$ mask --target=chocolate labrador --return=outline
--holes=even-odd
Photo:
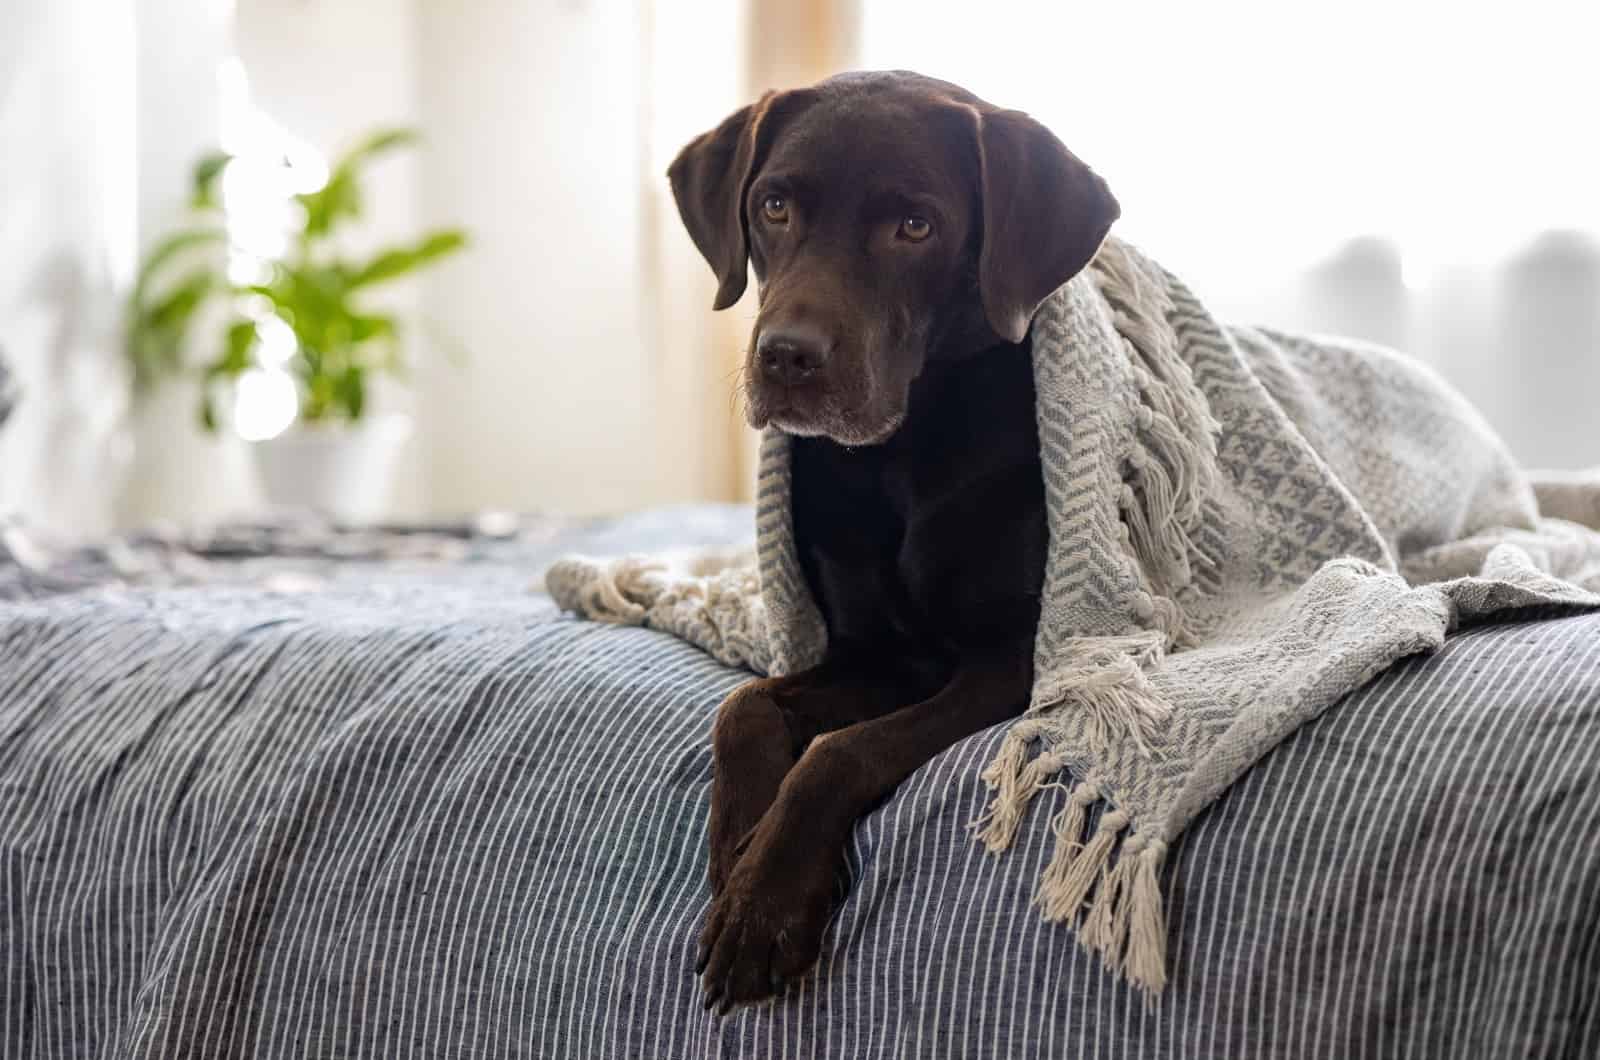
[[[836,874],[855,821],[925,761],[965,736],[1018,715],[1029,699],[1047,534],[1027,330],[1038,304],[1090,261],[1120,210],[1104,183],[1043,126],[1019,111],[996,108],[954,85],[906,72],[848,74],[796,91],[766,94],[684,148],[668,171],[682,221],[718,276],[717,310],[739,300],[753,264],[760,307],[743,375],[749,423],[792,435],[794,530],[802,568],[829,630],[827,656],[815,669],[742,685],[722,705],[714,730],[709,874],[713,897],[696,956],[708,1009],[777,994],[816,961],[834,901]]]

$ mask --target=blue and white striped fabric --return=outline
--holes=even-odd
[[[996,751],[1001,731],[982,732],[932,761],[857,828],[849,859],[850,895],[833,923],[819,970],[782,1000],[716,1020],[701,1010],[691,951],[708,895],[704,874],[710,726],[719,699],[745,677],[663,634],[577,622],[525,587],[543,555],[655,546],[613,528],[604,539],[564,536],[538,555],[429,573],[353,564],[318,592],[289,594],[239,587],[83,590],[0,606],[0,1057],[577,1057],[1479,1057],[1600,1056],[1600,614],[1480,628],[1456,637],[1438,656],[1406,662],[1287,740],[1186,832],[1169,862],[1172,985],[1149,1007],[1028,905],[1050,845],[1042,796],[1012,853],[987,856],[965,831],[986,797],[976,772]]]

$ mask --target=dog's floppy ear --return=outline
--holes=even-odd
[[[982,182],[983,240],[979,262],[979,284],[985,315],[994,332],[1009,342],[1021,342],[1040,303],[1090,262],[1121,210],[1104,181],[1065,147],[1047,128],[1020,111],[983,109],[978,114],[978,135]]]
[[[718,276],[719,288],[712,308],[720,310],[736,303],[747,286],[748,231],[744,199],[752,172],[761,124],[776,93],[768,92],[760,100],[736,111],[710,132],[700,135],[683,148],[668,169],[668,176],[679,212],[692,240]]]

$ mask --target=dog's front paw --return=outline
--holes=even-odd
[[[701,974],[707,1010],[716,1005],[724,1014],[735,1004],[759,1000],[782,992],[787,983],[807,971],[817,961],[832,902],[833,882],[831,874],[812,870],[776,872],[767,859],[752,856],[740,860],[711,906],[700,938],[695,970]]]
[[[732,835],[719,835],[719,831],[714,825],[711,831],[708,877],[713,898],[722,894],[738,862],[750,844],[755,828],[748,829],[738,841],[732,841]]]
[[[762,691],[766,682],[756,681],[735,691],[722,706],[713,734],[713,779],[708,830],[708,880],[714,897],[722,893],[794,761],[790,735],[772,698]]]

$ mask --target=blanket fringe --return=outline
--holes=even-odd
[[[1128,855],[1126,842],[1115,863],[1102,870],[1098,886],[1079,932],[1079,942],[1084,948],[1100,952],[1109,967],[1119,967],[1124,942],[1127,937],[1130,902],[1128,898],[1135,859]]]
[[[1109,240],[1095,259],[1092,270],[1099,290],[1112,309],[1112,323],[1126,349],[1138,397],[1133,413],[1135,424],[1119,506],[1128,532],[1128,547],[1139,567],[1152,603],[1142,620],[1151,620],[1178,643],[1190,640],[1174,597],[1195,584],[1195,567],[1215,568],[1216,560],[1196,544],[1193,534],[1200,524],[1203,506],[1218,484],[1217,437],[1221,430],[1191,369],[1179,352],[1176,334],[1169,318],[1175,307],[1160,277],[1148,277],[1125,245]]]
[[[1123,839],[1130,822],[1129,815],[1113,808],[1103,813],[1093,839],[1081,845],[1071,824],[1056,830],[1056,849],[1039,882],[1034,900],[1047,921],[1077,923],[1079,945],[1100,954],[1106,965],[1150,997],[1160,994],[1166,983],[1166,921],[1159,876],[1167,848],[1164,841],[1137,835]],[[1088,784],[1076,789],[1058,819],[1076,818],[1080,830],[1087,803],[1097,800],[1099,792]]]
[[[1145,674],[1165,656],[1168,634],[1155,628],[1121,636],[1077,638],[1060,649],[1065,665],[1054,673],[1049,687],[1036,689],[1032,710],[1039,711],[1068,704],[1084,722],[1086,743],[1091,752],[1102,753],[1121,740],[1129,741],[1148,757],[1151,744],[1170,715],[1170,708],[1159,698]]]
[[[647,604],[659,593],[667,563],[634,555],[600,565],[580,559],[561,560],[552,565],[545,575],[545,586],[560,606],[575,611],[595,621],[621,625],[642,625],[648,612]]]
[[[1069,880],[1069,870],[1085,847],[1080,841],[1084,830],[1089,805],[1100,799],[1101,793],[1091,784],[1084,783],[1071,791],[1067,804],[1052,822],[1052,831],[1056,839],[1056,846],[1051,860],[1041,875],[1035,900],[1045,911],[1047,919],[1060,920],[1069,918],[1075,910],[1065,906],[1062,896]]]
[[[1167,981],[1166,960],[1167,926],[1159,876],[1167,851],[1167,845],[1164,840],[1154,839],[1138,852],[1129,895],[1129,924],[1128,945],[1122,969],[1128,980],[1151,996],[1161,992]]]
[[[1078,638],[1061,649],[1072,662],[1052,691],[1036,702],[1032,712],[1049,711],[1049,717],[1027,716],[1012,727],[981,777],[994,795],[972,828],[991,853],[1010,847],[1028,807],[1043,788],[1063,786],[1055,778],[1068,764],[1058,745],[1045,747],[1030,758],[1032,747],[1071,721],[1083,727],[1070,744],[1094,754],[1125,740],[1146,754],[1170,713],[1145,674],[1163,658],[1167,640],[1159,631],[1147,630],[1116,637]],[[1161,839],[1124,835],[1133,823],[1129,813],[1108,806],[1087,842],[1083,839],[1092,806],[1107,797],[1103,787],[1092,778],[1075,785],[1051,824],[1056,846],[1039,879],[1034,899],[1046,920],[1077,925],[1079,943],[1102,954],[1106,964],[1152,997],[1165,985],[1166,926],[1158,875],[1167,847]]]
[[[630,556],[608,561],[573,556],[556,562],[544,573],[543,585],[558,605],[597,622],[657,629],[689,639],[728,665],[746,665],[762,673],[770,672],[771,663],[765,611],[759,604],[760,578],[748,546],[646,557]]]
[[[1025,762],[1029,743],[1034,738],[1027,722],[1021,722],[1007,733],[1000,751],[980,777],[995,794],[983,814],[969,826],[988,850],[997,853],[1008,848],[1013,840],[1022,818],[1035,797],[1065,765],[1064,756],[1047,750]]]
[[[1120,810],[1111,810],[1103,814],[1096,832],[1088,843],[1080,847],[1063,839],[1058,840],[1056,852],[1040,881],[1035,898],[1046,919],[1053,922],[1074,921],[1095,883],[1105,868],[1119,836],[1131,819]]]
[[[1163,439],[1160,446],[1179,483],[1179,513],[1186,523],[1197,517],[1219,474],[1216,458],[1220,423],[1213,417],[1209,402],[1180,351],[1177,334],[1170,321],[1176,308],[1163,277],[1146,277],[1130,247],[1112,239],[1102,246],[1091,266],[1098,290],[1112,308],[1114,327],[1131,350],[1143,402],[1162,423],[1142,425]]]

